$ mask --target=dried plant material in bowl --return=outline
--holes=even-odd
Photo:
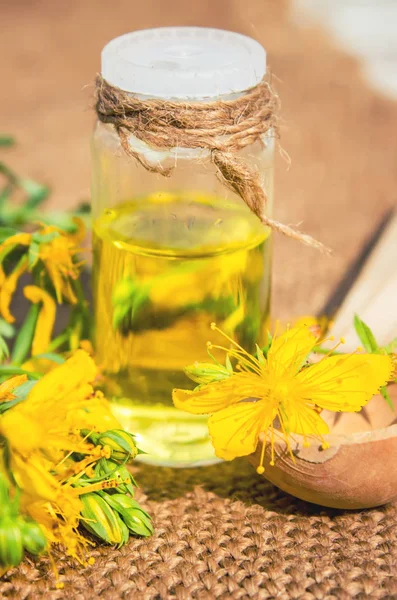
[[[274,466],[270,465],[271,458],[270,447],[265,450],[265,471],[263,476],[283,490],[303,500],[329,507],[341,509],[359,509],[375,507],[397,500],[397,399],[397,384],[388,388],[396,411],[390,408],[381,396],[375,396],[360,413],[321,413],[330,425],[331,433],[327,438],[330,447],[324,450],[319,442],[315,442],[309,447],[304,447],[303,440],[297,436],[292,458],[283,440],[276,442],[275,451],[276,457]],[[260,442],[255,453],[250,456],[249,460],[256,468],[260,463],[262,442]]]

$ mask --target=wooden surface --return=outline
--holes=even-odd
[[[386,345],[393,339],[397,337],[397,315],[396,310],[397,288],[397,215],[394,215],[379,240],[345,299],[336,316],[332,332],[336,339],[342,336],[345,340],[344,351],[355,351],[359,341],[353,326],[354,315],[358,314],[362,320],[370,326],[374,333],[379,345]]]
[[[301,225],[303,229],[335,249],[334,257],[328,258],[288,240],[277,239],[275,256],[273,313],[276,318],[314,312],[320,308],[376,221],[395,200],[397,172],[395,165],[397,137],[394,133],[397,110],[393,102],[381,98],[369,91],[361,79],[359,66],[353,60],[335,50],[318,31],[307,31],[292,24],[283,1],[200,0],[187,3],[181,0],[148,0],[144,3],[128,0],[119,0],[116,6],[103,0],[71,0],[63,2],[17,0],[2,6],[2,33],[0,40],[3,91],[0,97],[0,130],[17,135],[19,147],[7,153],[7,159],[17,170],[51,184],[54,189],[51,205],[65,208],[89,196],[89,138],[93,120],[91,107],[92,81],[99,68],[101,47],[111,38],[132,29],[169,24],[204,25],[234,29],[254,36],[267,47],[270,66],[279,79],[278,89],[282,99],[282,145],[291,157],[291,168],[280,157],[277,166],[276,193],[276,218],[284,222]]]

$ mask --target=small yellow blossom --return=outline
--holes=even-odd
[[[0,437],[5,441],[8,451],[8,464],[14,480],[21,491],[20,503],[22,511],[40,524],[50,543],[62,543],[70,556],[81,559],[82,548],[86,543],[77,530],[82,506],[79,496],[82,491],[90,491],[90,487],[74,488],[73,484],[84,474],[88,466],[99,460],[105,453],[80,434],[82,429],[103,432],[113,428],[119,429],[120,425],[112,415],[102,395],[93,391],[92,383],[96,377],[97,369],[93,361],[84,350],[78,350],[72,357],[43,376],[32,388],[24,400],[0,416]],[[15,377],[0,387],[0,398],[9,399],[12,390],[26,380]],[[79,462],[68,460],[73,452],[84,454],[86,458]]]
[[[82,221],[79,219],[74,219],[79,226],[78,233],[73,235],[64,233],[66,232],[53,226],[45,226],[42,231],[43,234],[57,232],[61,234],[47,243],[40,244],[40,249],[38,257],[43,263],[52,282],[55,290],[58,303],[62,303],[62,297],[72,304],[76,303],[77,299],[71,283],[72,280],[76,280],[79,276],[81,264],[74,261],[74,257],[81,249],[76,244],[84,239],[84,230]]]
[[[79,276],[82,263],[76,261],[75,257],[80,251],[79,245],[84,237],[84,227],[82,221],[78,217],[74,220],[78,228],[77,234],[70,234],[59,228],[54,226],[41,225],[36,233],[19,233],[9,237],[0,246],[0,314],[8,323],[16,321],[10,311],[10,305],[20,278],[25,272],[30,271],[38,265],[42,267],[40,271],[40,276],[48,275],[54,288],[57,302],[61,303],[63,299],[74,305],[78,301],[72,284]],[[12,272],[6,275],[3,269],[2,264],[6,256],[18,246],[27,247],[25,252]]]
[[[290,435],[297,434],[302,435],[306,444],[307,438],[313,436],[325,443],[324,436],[329,433],[329,427],[320,415],[321,409],[349,412],[359,411],[381,387],[389,381],[394,369],[390,356],[353,354],[324,357],[319,363],[308,365],[306,360],[318,340],[307,326],[293,328],[274,338],[266,357],[259,349],[257,358],[250,355],[234,341],[227,337],[231,345],[230,349],[223,348],[228,357],[237,360],[237,372],[233,371],[229,377],[215,379],[209,384],[206,379],[208,369],[206,366],[204,380],[197,379],[197,365],[195,369],[195,381],[202,383],[193,391],[174,389],[173,400],[176,407],[194,414],[209,414],[209,429],[217,455],[226,460],[250,454],[256,450],[260,434],[265,434],[265,441],[270,443],[273,464],[274,458],[275,436],[282,436],[291,452]],[[264,444],[258,472],[263,473]],[[222,348],[209,344],[210,348]]]

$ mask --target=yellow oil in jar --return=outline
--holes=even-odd
[[[105,387],[116,415],[126,429],[138,434],[139,445],[148,455],[143,458],[153,464],[176,466],[207,464],[215,459],[206,424],[208,417],[190,415],[177,410],[172,405],[171,392],[174,387],[193,388],[194,384],[184,374],[183,367],[196,361],[208,361],[206,341],[223,343],[209,327],[212,321],[249,350],[262,341],[267,324],[270,280],[270,246],[269,233],[245,207],[222,199],[197,193],[158,194],[132,200],[107,211],[94,222],[94,283],[95,333],[97,358],[105,374]]]

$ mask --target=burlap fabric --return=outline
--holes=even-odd
[[[26,562],[7,576],[0,587],[3,597],[18,599],[34,598],[87,600],[97,598],[112,600],[119,598],[152,600],[174,598],[182,600],[246,599],[250,598],[315,600],[324,599],[340,600],[397,597],[397,581],[395,574],[397,559],[397,506],[359,512],[342,512],[327,510],[295,500],[256,475],[255,471],[243,459],[233,463],[193,470],[156,469],[151,467],[138,468],[136,475],[148,495],[144,504],[155,517],[156,535],[149,540],[133,540],[119,551],[103,547],[92,551],[97,563],[91,567],[77,570],[67,559],[60,559],[57,564],[66,587],[62,590],[49,590],[53,581],[47,561]]]
[[[290,21],[283,0],[246,1],[226,0],[191,2],[172,0],[164,12],[157,10],[164,4],[151,0],[141,4],[120,0],[117,11],[103,0],[69,1],[59,18],[59,4],[46,1],[24,4],[27,15],[25,26],[12,2],[2,17],[8,21],[0,42],[16,48],[16,38],[24,39],[25,47],[36,48],[38,38],[43,47],[57,48],[66,69],[59,69],[58,58],[53,65],[46,55],[35,72],[25,65],[26,55],[15,49],[16,60],[5,61],[2,71],[11,84],[17,76],[37,101],[34,110],[24,95],[3,94],[0,99],[1,113],[7,116],[7,130],[18,135],[22,145],[14,155],[14,164],[26,172],[53,181],[57,201],[70,202],[88,186],[88,153],[86,148],[91,115],[82,111],[81,89],[98,67],[94,60],[103,42],[131,27],[189,23],[227,27],[256,35],[267,45],[272,69],[281,80],[278,86],[283,105],[282,140],[293,161],[288,173],[282,160],[278,165],[276,218],[293,223],[303,221],[304,229],[336,250],[332,260],[287,240],[277,240],[275,267],[275,314],[297,315],[318,310],[376,220],[396,200],[397,108],[394,103],[378,96],[363,83],[356,62],[339,51],[317,30],[303,30]],[[150,540],[133,540],[119,551],[103,547],[94,550],[95,566],[78,570],[66,559],[57,560],[64,590],[53,590],[54,580],[47,561],[26,562],[7,574],[0,584],[0,597],[13,599],[60,598],[87,600],[92,598],[165,599],[266,598],[310,600],[397,599],[397,506],[350,513],[322,509],[293,499],[259,477],[248,463],[241,460],[204,469],[181,471],[141,467],[136,475],[146,495],[145,505],[155,517],[156,535]],[[70,44],[70,31],[85,41],[84,46]],[[95,29],[87,27],[95,14]],[[157,18],[148,19],[150,9]]]

